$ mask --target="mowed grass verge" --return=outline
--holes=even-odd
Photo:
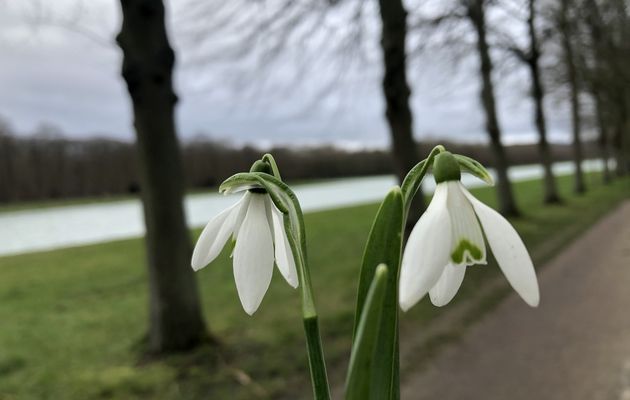
[[[214,263],[197,274],[209,329],[221,340],[221,351],[208,346],[188,355],[177,355],[158,361],[144,358],[141,345],[147,322],[147,293],[143,243],[139,240],[126,240],[90,246],[0,258],[0,399],[247,399],[310,398],[310,391],[297,292],[289,288],[276,271],[269,291],[258,312],[249,318],[240,307],[233,282],[231,263],[226,252]],[[359,262],[377,204],[307,214],[306,220],[310,262],[327,359],[332,373],[339,373],[348,356]],[[559,184],[566,204],[555,206],[540,206],[541,181],[528,181],[515,184],[516,196],[525,215],[513,221],[540,265],[565,244],[630,194],[630,180],[617,180],[613,185],[601,186],[598,174],[589,176],[590,191],[580,198],[571,194],[571,177],[560,177]],[[485,282],[497,276],[499,270],[492,265],[471,269],[454,305]],[[450,308],[432,308],[426,299],[403,317],[407,326],[416,324],[419,330],[429,321]],[[475,196],[491,205],[495,205],[493,188],[474,189]],[[337,374],[334,381],[341,382],[344,377]]]

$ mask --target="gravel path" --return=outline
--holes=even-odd
[[[445,350],[420,371],[411,374],[403,384],[402,399],[475,400],[518,400],[523,399],[546,400],[630,400],[630,201],[626,201],[555,258],[539,275],[541,290],[541,305],[536,309],[530,309],[515,293],[469,330],[461,341]]]

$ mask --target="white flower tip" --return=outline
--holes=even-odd
[[[437,307],[442,307],[448,304],[451,300],[451,299],[440,298],[436,296],[434,296],[430,294],[430,299],[432,304]]]
[[[261,304],[263,299],[262,297],[256,298],[249,296],[240,296],[240,293],[239,296],[240,300],[244,311],[250,316],[251,316],[257,311]]]
[[[299,281],[296,279],[292,279],[289,281],[287,281],[289,284],[293,289],[297,289],[299,285]]]
[[[259,306],[247,306],[244,304],[243,303],[243,308],[246,313],[250,316],[254,316],[252,315],[257,311],[258,307]]]
[[[198,271],[206,266],[208,264],[202,264],[204,263],[200,262],[194,258],[193,258],[191,262],[191,266],[194,271]]]
[[[403,312],[406,312],[410,309],[413,304],[405,303],[401,301],[400,303],[400,307]]]
[[[538,290],[534,291],[536,292],[525,294],[527,295],[521,295],[521,296],[526,303],[531,307],[535,308],[539,306],[540,300],[540,295]]]
[[[400,307],[403,312],[406,312],[421,300],[424,296],[425,295],[419,296],[421,297],[411,296],[401,291],[399,297],[399,303]]]

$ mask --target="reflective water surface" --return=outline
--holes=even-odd
[[[144,226],[141,205],[139,199],[106,203],[65,206],[0,213],[0,255],[7,255],[122,239],[144,235]],[[389,189],[396,183],[394,176],[375,176],[371,177],[347,178],[293,186],[304,211],[315,211],[374,202],[381,200]],[[239,194],[228,196],[205,193],[188,195],[185,200],[185,206],[188,224],[192,227],[202,226],[217,213],[235,202]],[[538,165],[512,167],[509,171],[511,178],[516,181],[540,177],[543,169]],[[554,164],[554,171],[559,174],[572,173],[573,165],[569,162]],[[472,176],[464,175],[463,182],[469,187],[479,186],[484,184]],[[584,166],[587,171],[601,169],[601,163],[595,160],[585,162]],[[433,179],[425,179],[425,190],[431,190],[434,185]]]

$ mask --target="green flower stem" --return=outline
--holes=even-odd
[[[315,400],[330,400],[330,393],[324,356],[319,331],[318,318],[313,295],[310,273],[307,262],[305,231],[303,215],[298,199],[290,188],[275,176],[269,174],[257,172],[236,174],[224,181],[220,188],[220,192],[227,192],[235,188],[249,187],[253,185],[262,186],[270,196],[275,205],[283,214],[285,228],[296,266],[301,291],[302,305],[302,312],[308,352],[308,358]],[[269,163],[273,171],[275,162],[272,157],[268,157],[264,160]]]
[[[421,161],[409,171],[402,183],[401,188],[403,194],[404,206],[404,220],[405,224],[411,203],[413,198],[416,194],[420,187],[423,179],[427,172],[429,167],[432,165],[434,157],[438,154],[445,151],[444,147],[441,145],[437,145],[432,150],[426,159]]]
[[[326,400],[330,399],[330,393],[325,360],[321,340],[319,329],[318,317],[313,296],[310,275],[310,270],[305,259],[305,240],[301,241],[301,247],[291,232],[291,224],[290,217],[284,213],[284,219],[285,229],[289,234],[289,243],[296,262],[302,297],[302,308],[303,322],[306,339],[308,359],[314,396],[315,400]],[[297,213],[300,217],[300,225],[303,229],[302,213],[299,205],[296,201]],[[304,238],[303,232],[300,238]]]
[[[265,162],[270,165],[272,170],[273,176],[275,176],[278,180],[282,180],[281,177],[277,164],[274,157],[271,154],[267,153],[262,157],[262,161]]]
[[[317,400],[329,400],[330,396],[328,380],[324,356],[320,335],[317,315],[309,318],[304,318],[303,322],[306,338],[308,360],[310,368],[310,373],[314,397]]]

